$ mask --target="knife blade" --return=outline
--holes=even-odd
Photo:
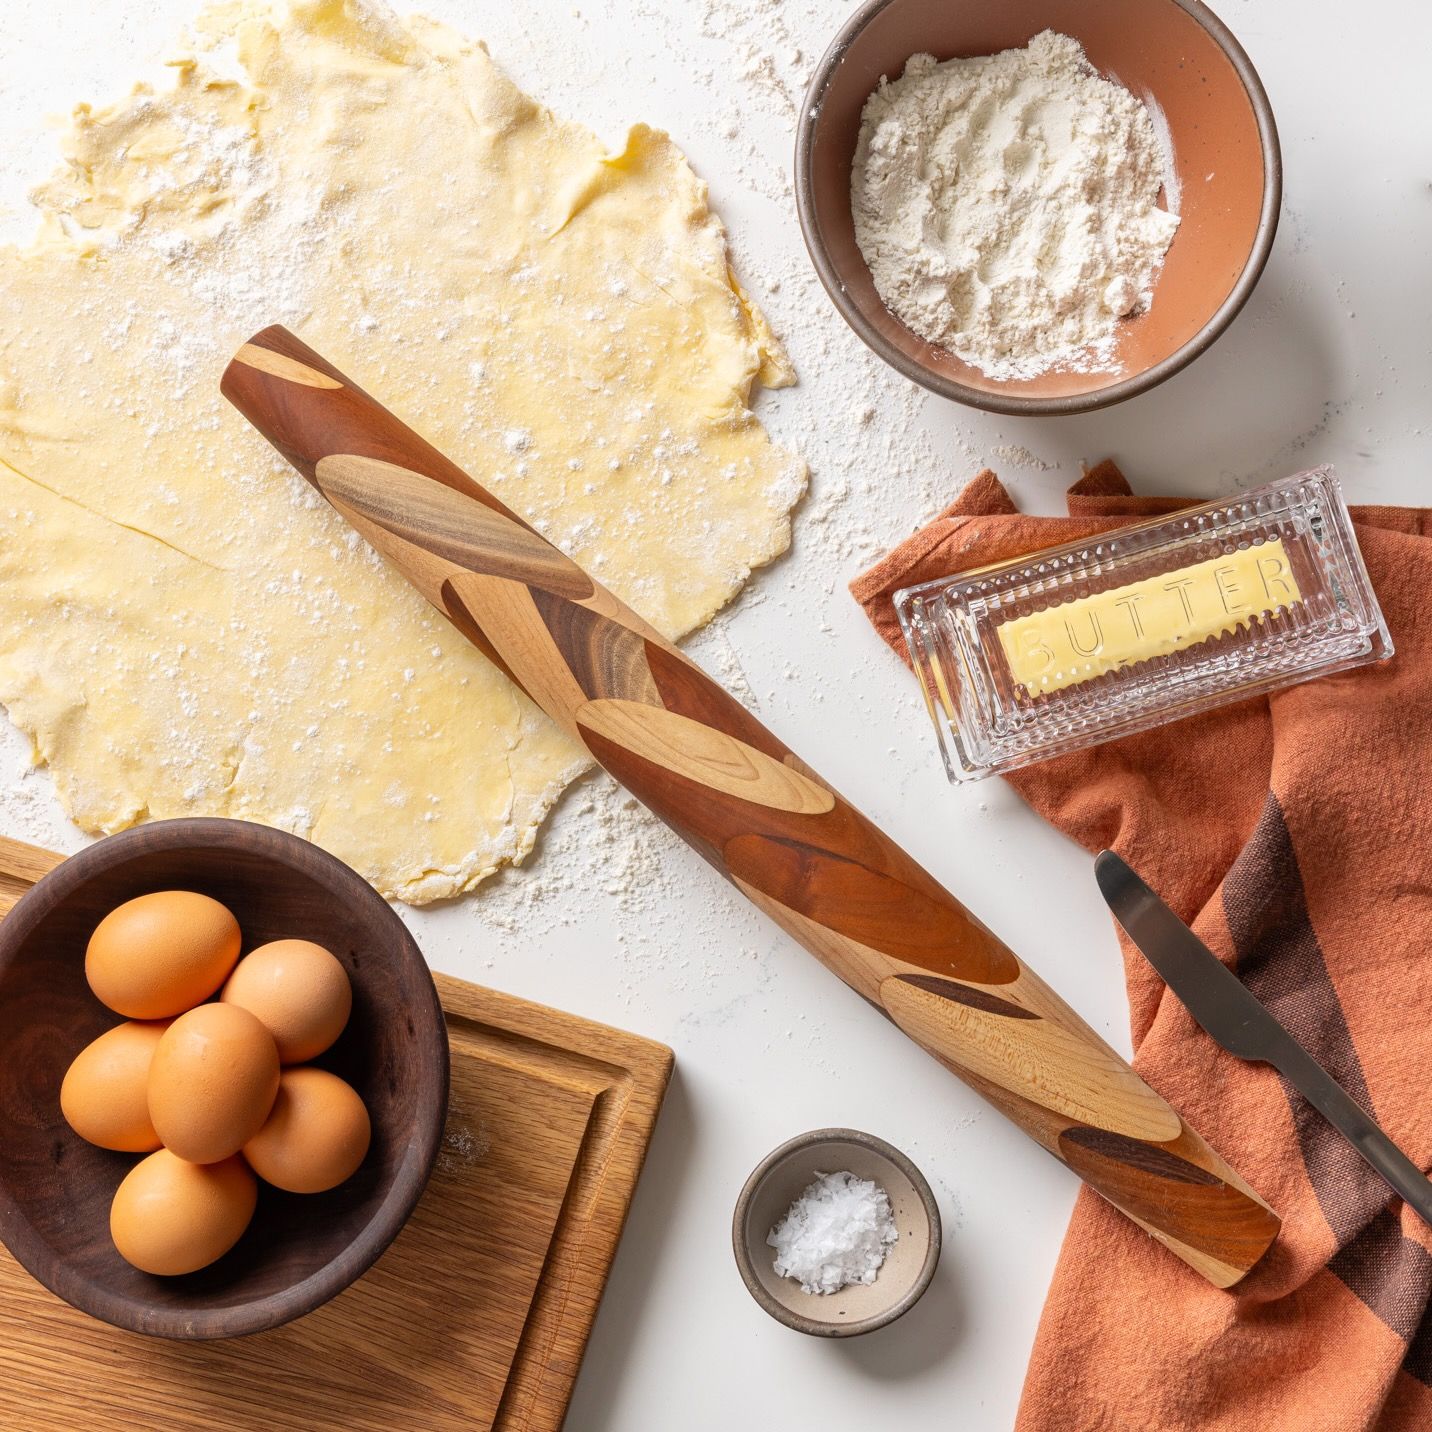
[[[1226,1051],[1245,1061],[1266,1063],[1277,1069],[1352,1146],[1422,1220],[1432,1226],[1432,1182],[1363,1109],[1121,857],[1106,849],[1095,858],[1095,873],[1099,888],[1119,924],[1200,1026]]]

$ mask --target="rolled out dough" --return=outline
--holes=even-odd
[[[333,850],[387,894],[416,903],[461,893],[530,848],[540,819],[585,762],[578,750],[363,545],[218,397],[221,367],[249,333],[275,320],[296,329],[671,636],[701,625],[789,543],[789,513],[805,486],[802,462],[774,446],[746,406],[753,384],[791,381],[783,354],[728,272],[724,229],[707,208],[705,188],[666,136],[638,124],[617,153],[521,94],[478,46],[444,27],[353,0],[247,1],[209,9],[163,91],[143,86],[108,108],[78,107],[63,142],[67,166],[34,196],[43,220],[35,246],[0,257],[0,699],[52,770],[65,807],[86,831],[109,832],[149,818],[218,813],[285,826]]]

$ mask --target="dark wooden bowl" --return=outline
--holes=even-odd
[[[38,1281],[81,1310],[130,1331],[188,1340],[235,1336],[272,1328],[315,1309],[357,1279],[391,1243],[421,1196],[439,1148],[448,1095],[449,1059],[445,1021],[430,973],[415,942],[385,901],[348,867],[308,842],[268,827],[233,820],[191,819],[148,824],[99,842],[64,862],[23,897],[0,925],[0,1240]],[[125,1263],[111,1242],[107,1217],[115,1189],[136,1158],[95,1148],[69,1130],[57,1101],[62,1077],[74,1055],[120,1018],[95,1000],[84,979],[84,954],[90,934],[106,912],[136,895],[167,888],[195,889],[227,904],[241,924],[245,951],[281,936],[312,939],[333,951],[348,971],[355,995],[351,1020],[335,1046],[316,1062],[353,1083],[368,1105],[373,1133],[371,1149],[358,1172],[338,1188],[320,1195],[291,1195],[263,1185],[253,1222],[234,1250],[203,1271],[179,1278],[154,1278]]]

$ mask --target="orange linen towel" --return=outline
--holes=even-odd
[[[1392,662],[1309,683],[1020,771],[1009,779],[1033,807],[1090,851],[1112,846],[1128,859],[1424,1170],[1432,1159],[1432,798],[1432,511],[1388,508],[1353,509],[1363,553],[1398,651]],[[1081,1191],[1045,1306],[1024,1390],[1018,1426],[1028,1432],[1169,1432],[1173,1429],[1305,1432],[1432,1428],[1432,1235],[1274,1070],[1229,1057],[1202,1031],[1127,941],[1123,949],[1137,1067],[1285,1218],[1281,1240],[1235,1291],[1216,1291],[1088,1190]],[[992,472],[981,473],[952,507],[851,586],[886,642],[906,655],[890,599],[897,588],[1081,537],[1187,504],[1134,497],[1118,470],[1106,462],[1069,491],[1069,519],[1020,516]]]

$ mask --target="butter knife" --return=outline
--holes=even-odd
[[[1201,1027],[1224,1049],[1242,1060],[1272,1065],[1347,1139],[1366,1162],[1427,1223],[1432,1226],[1432,1183],[1361,1107],[1216,956],[1116,853],[1106,850],[1096,856],[1095,871],[1099,888],[1119,924]]]

